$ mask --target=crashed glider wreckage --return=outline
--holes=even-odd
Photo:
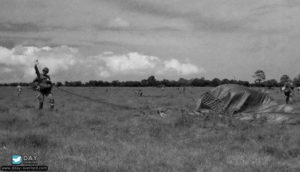
[[[284,104],[282,106],[272,99],[269,95],[258,90],[238,85],[230,84],[227,84],[216,87],[202,95],[197,103],[196,111],[201,113],[209,111],[213,111],[217,113],[224,114],[229,114],[234,116],[242,120],[251,120],[259,118],[265,118],[268,122],[279,123],[283,122],[292,123],[298,123],[300,120],[300,113],[295,111],[292,107]]]

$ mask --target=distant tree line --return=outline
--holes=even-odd
[[[215,78],[211,80],[203,78],[205,77],[199,78],[189,79],[181,78],[177,80],[167,80],[169,79],[157,80],[154,75],[140,81],[123,81],[115,80],[110,82],[106,81],[98,80],[91,80],[87,82],[77,81],[65,81],[64,83],[60,82],[55,83],[56,86],[81,87],[178,87],[187,86],[204,87],[208,86],[213,87],[218,86],[224,84],[237,84],[249,87],[249,86],[258,87],[268,87],[270,88],[275,87],[279,87],[284,85],[284,83],[289,81],[294,83],[295,86],[300,86],[300,74],[292,80],[288,75],[282,75],[279,82],[275,79],[271,79],[267,80],[265,74],[262,70],[258,70],[253,74],[254,80],[253,84],[248,81],[244,81],[232,79],[223,79]],[[22,86],[30,86],[32,83],[18,83],[0,83],[0,86],[16,86],[19,84]]]
[[[21,82],[21,83],[14,82],[10,83],[0,83],[0,86],[19,86],[17,85],[25,86],[29,86],[32,84],[30,83]]]
[[[77,87],[75,86],[82,87],[80,86],[93,87],[164,87],[162,86],[169,87],[192,86],[198,86],[202,87],[209,86],[217,86],[223,84],[238,84],[248,86],[251,84],[247,81],[241,81],[231,80],[225,79],[221,80],[217,78],[210,80],[204,78],[187,79],[181,78],[178,80],[169,80],[165,79],[161,80],[157,80],[154,76],[151,76],[146,79],[144,79],[140,81],[121,81],[115,80],[110,82],[99,80],[101,81],[92,80],[84,83],[80,81],[75,81],[71,82],[67,81],[63,84],[62,83],[58,83],[57,85],[62,86],[70,86]]]
[[[293,83],[295,87],[296,86],[299,87],[300,85],[300,74],[292,80],[287,74],[282,75],[279,82],[275,79],[266,80],[266,78],[265,74],[263,70],[258,70],[254,73],[253,78],[255,79],[254,82],[253,86],[266,87],[277,87],[282,86],[287,82]]]

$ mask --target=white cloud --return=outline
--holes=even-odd
[[[105,69],[104,67],[100,66],[99,67],[98,66],[96,70],[95,70],[97,75],[104,78],[107,78],[111,76],[110,72]]]
[[[63,71],[67,71],[67,70],[76,63],[75,55],[76,57],[77,50],[73,48],[65,46],[56,47],[52,48],[48,47],[44,47],[40,48],[36,47],[30,47],[18,46],[11,49],[3,48],[5,47],[0,47],[0,65],[4,67],[4,72],[6,72],[6,80],[16,79],[19,80],[32,80],[35,74],[33,68],[34,63],[35,65],[35,59],[39,59],[39,68],[46,67],[50,68],[50,75],[57,74]],[[20,78],[10,78],[10,74],[12,76],[17,76]]]
[[[196,66],[190,63],[181,63],[177,60],[176,59],[172,59],[168,61],[164,61],[164,70],[171,70],[175,71],[180,74],[184,75],[195,74],[200,72],[204,72],[204,69],[200,69]]]
[[[109,57],[103,58],[103,60],[106,64],[106,67],[112,71],[115,72],[131,72],[135,73],[137,69],[138,70],[143,70],[154,69],[152,68],[156,67],[156,63],[160,61],[159,60],[157,57],[152,56],[148,56],[144,55],[134,52],[130,53],[126,54],[128,55],[113,55]]]
[[[190,63],[182,63],[176,59],[167,60],[163,60],[158,57],[154,56],[150,56],[142,54],[135,52],[129,52],[131,53],[119,55],[111,53],[109,54],[103,54],[96,57],[99,60],[104,62],[100,68],[100,70],[104,72],[108,75],[121,74],[127,74],[142,75],[146,74],[169,75],[188,75],[200,73],[204,72],[204,69]],[[92,60],[93,62],[96,60]]]
[[[106,51],[101,54],[105,55],[110,55],[115,54],[111,51]]]
[[[99,77],[107,78],[111,76],[111,75],[108,71],[104,70],[103,71],[101,70],[99,74],[101,76]]]
[[[61,47],[57,47],[50,49],[52,50],[42,50],[38,53],[35,54],[38,56],[39,62],[43,65],[41,66],[46,66],[50,68],[54,74],[55,74],[61,71],[66,71],[77,62],[76,56],[77,56],[78,51],[77,49],[66,46],[59,46]]]
[[[126,28],[130,26],[130,23],[124,19],[118,17],[114,19],[109,22],[108,25],[110,28]]]
[[[35,76],[33,66],[37,58],[39,61],[39,68],[46,67],[50,69],[50,75],[54,81],[59,80],[88,80],[106,78],[104,79],[112,80],[116,78],[120,79],[120,75],[128,78],[145,77],[152,75],[163,76],[176,76],[196,74],[202,72],[202,69],[190,63],[182,63],[176,59],[164,60],[158,57],[141,54],[137,52],[130,52],[126,54],[116,54],[113,52],[105,52],[95,56],[84,57],[79,53],[78,49],[66,46],[52,47],[31,47],[20,46],[10,49],[0,47],[0,72],[5,74],[0,77],[0,81],[8,82],[21,81],[31,81]]]

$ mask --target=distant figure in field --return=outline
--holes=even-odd
[[[20,96],[22,92],[22,88],[20,84],[18,84],[17,89],[17,95]]]
[[[143,93],[141,89],[138,89],[136,92],[137,96],[142,97],[143,95]]]
[[[284,85],[284,87],[282,89],[284,93],[284,94],[286,97],[286,104],[290,104],[288,103],[292,102],[292,97],[291,99],[293,90],[293,86],[290,82],[286,82]]]
[[[284,86],[280,88],[280,92],[282,92],[286,89],[285,88]]]
[[[297,90],[299,94],[300,92],[300,87],[297,87]]]
[[[185,94],[186,88],[184,87],[178,87],[179,93],[180,94]]]
[[[165,89],[165,85],[160,85],[161,90],[164,91]]]
[[[39,102],[39,109],[42,109],[43,107],[45,97],[48,97],[50,105],[50,106],[51,111],[54,107],[54,100],[51,90],[52,92],[52,87],[53,85],[51,81],[49,74],[48,76],[49,71],[50,70],[46,67],[42,69],[42,75],[39,71],[39,70],[36,63],[34,67],[37,76],[34,80],[33,82],[36,90],[38,91],[38,95],[37,98]]]

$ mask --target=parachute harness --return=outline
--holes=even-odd
[[[224,113],[224,107],[225,105],[223,101],[215,97],[211,94],[208,92],[207,92],[203,94],[203,97],[201,103],[207,106],[212,110],[218,113]]]

